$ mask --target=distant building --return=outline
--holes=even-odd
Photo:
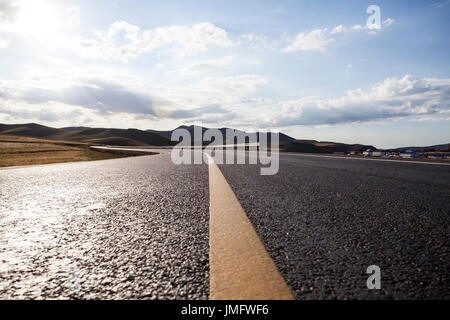
[[[408,152],[404,152],[400,153],[400,157],[405,158],[418,158],[420,157],[420,153],[412,151],[406,151]]]
[[[380,157],[384,156],[384,152],[382,151],[372,151],[370,155],[376,157]]]
[[[390,152],[382,151],[377,150],[375,151],[366,150],[363,154],[366,156],[381,157],[388,157],[390,156]]]

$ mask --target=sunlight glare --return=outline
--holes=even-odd
[[[27,1],[23,4],[18,16],[17,29],[22,35],[42,39],[48,39],[62,34],[64,30],[64,17],[63,12],[59,12],[58,7],[46,1],[32,0],[34,1]]]

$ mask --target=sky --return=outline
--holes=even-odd
[[[55,127],[81,126],[169,130],[184,124],[200,124],[207,127],[231,127],[246,130],[278,130],[299,139],[371,144],[379,148],[432,145],[450,142],[450,0],[413,1],[409,0],[373,1],[271,1],[243,0],[210,1],[69,0],[0,0],[0,123],[38,123]]]

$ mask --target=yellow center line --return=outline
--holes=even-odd
[[[210,300],[290,300],[294,299],[291,291],[272,260],[227,181],[214,161],[208,155],[209,165],[210,212]]]

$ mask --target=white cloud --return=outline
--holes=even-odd
[[[107,118],[113,113],[134,115],[141,114],[150,119],[158,118],[158,111],[161,106],[171,106],[170,102],[157,95],[148,85],[148,79],[143,78],[131,70],[114,67],[86,66],[54,58],[40,58],[38,65],[28,66],[23,66],[16,74],[18,80],[0,81],[0,97],[3,114],[19,115],[18,110],[24,109],[24,119],[28,119],[31,114],[35,115],[35,119],[39,120],[38,114],[31,112],[35,110],[42,110],[42,117],[46,117],[53,108],[52,114],[59,113],[58,105],[63,110],[81,109],[83,114],[96,114],[96,118],[102,117]]]
[[[121,22],[116,22],[111,25],[108,29],[106,34],[107,38],[112,39],[118,34],[121,32],[124,32],[126,38],[131,39],[139,32],[140,32],[140,28],[138,26],[132,25],[125,21],[119,21]]]
[[[169,109],[174,110],[183,109],[187,110],[201,106],[214,105],[220,105],[225,109],[230,111],[241,108],[241,101],[249,98],[264,86],[268,82],[263,77],[255,75],[237,75],[239,76],[221,77],[207,77],[188,84],[184,83],[178,86],[159,86],[156,90],[161,98],[171,101],[172,105]]]
[[[7,40],[0,38],[0,49],[5,48],[9,46],[9,42]]]
[[[328,28],[316,29],[311,31],[303,32],[297,34],[294,39],[288,40],[291,43],[283,49],[283,52],[308,51],[313,51],[324,52],[330,43],[334,42],[338,40],[338,36],[352,32],[355,32],[363,29],[372,34],[376,34],[378,31],[371,30],[366,27],[363,28],[361,25],[355,25],[351,27],[346,27],[341,24],[332,29],[330,32]],[[381,28],[386,28],[393,24],[395,20],[390,17],[382,22]]]
[[[176,25],[172,26],[159,27],[148,30],[143,30],[122,20],[111,25],[106,32],[100,33],[98,38],[85,39],[80,37],[73,39],[69,39],[62,42],[63,47],[78,52],[81,56],[94,59],[103,58],[126,61],[157,49],[168,48],[174,55],[191,55],[206,51],[209,46],[228,47],[232,45],[232,41],[228,37],[227,31],[208,22],[196,24],[190,27]]]
[[[11,0],[0,0],[0,50],[9,46],[9,43],[6,39],[2,38],[2,33],[8,32],[10,23],[16,19],[17,14],[18,10],[18,6],[16,2]]]
[[[244,97],[248,96],[250,93],[254,93],[266,84],[266,80],[260,76],[252,75],[238,75],[240,76],[224,77],[214,77],[202,79],[197,86],[200,90],[204,88],[211,94],[217,96],[214,100],[220,103],[224,99],[231,102],[234,101],[240,101]]]
[[[61,104],[76,106],[94,110],[99,113],[122,112],[141,114],[146,114],[150,116],[155,116],[155,108],[159,101],[149,94],[132,91],[122,85],[112,82],[107,82],[100,80],[90,79],[86,79],[77,84],[61,88],[58,90],[47,89],[32,87],[22,88],[15,90],[13,94],[5,95],[6,99],[34,105],[47,105],[50,103],[63,103]]]
[[[266,36],[261,34],[247,33],[241,35],[240,39],[237,43],[238,47],[240,45],[246,46],[249,48],[255,49],[262,48],[266,48],[271,46]]]
[[[406,75],[402,78],[389,78],[373,86],[367,90],[357,89],[348,91],[345,96],[335,99],[318,99],[314,97],[306,97],[300,99],[280,102],[279,112],[272,112],[270,119],[265,121],[266,126],[278,127],[300,125],[307,126],[328,125],[332,124],[374,121],[419,115],[434,115],[450,109],[449,101],[450,97],[450,79],[417,79],[410,75]]]
[[[393,24],[395,20],[393,18],[389,18],[385,20],[382,23],[382,27],[387,27]]]
[[[335,41],[335,40],[329,37],[329,33],[327,28],[322,29],[317,29],[307,32],[302,32],[296,35],[296,37],[291,42],[291,44],[286,47],[283,52],[308,51],[318,51],[323,52],[329,43]]]
[[[0,81],[0,120],[12,122],[40,122],[50,125],[77,125],[91,119],[95,119],[94,123],[97,127],[102,123],[108,124],[108,119],[115,119],[113,123],[127,126],[137,123],[146,124],[149,128],[153,122],[180,121],[190,119],[209,121],[230,121],[236,117],[235,109],[239,109],[242,100],[248,99],[267,82],[264,78],[254,75],[241,75],[229,77],[208,77],[193,81],[181,81],[176,85],[165,82],[155,82],[126,68],[91,66],[87,66],[53,58],[46,58],[37,66],[24,66],[17,76],[19,80]],[[224,57],[220,61],[224,66],[232,61],[232,57]],[[202,65],[201,61],[188,65],[193,69]],[[72,114],[73,124],[68,123]],[[129,124],[123,119],[129,119]]]
[[[450,0],[442,0],[444,1],[440,1],[432,4],[431,7],[437,8],[441,8],[445,7],[450,4]]]
[[[186,76],[196,76],[211,73],[225,68],[230,66],[234,61],[234,57],[230,56],[226,56],[228,57],[224,57],[216,59],[212,59],[196,61],[187,64],[175,70],[169,72],[169,74],[181,75]]]
[[[7,23],[12,21],[16,19],[19,9],[19,5],[18,1],[10,0],[0,0],[0,28],[6,24]]]
[[[180,109],[172,111],[169,116],[173,119],[177,119],[193,121],[197,121],[208,122],[208,123],[228,120],[232,120],[236,117],[235,113],[229,110],[225,109],[219,105],[214,104],[212,105],[208,105],[204,107],[195,108],[189,109]]]
[[[387,19],[381,22],[381,25],[375,28],[368,28],[367,25],[364,29],[367,33],[372,34],[376,34],[381,30],[386,28],[392,25],[395,21],[393,18],[387,18]]]
[[[344,33],[348,32],[347,28],[342,25],[339,25],[335,27],[330,33],[331,34]]]

